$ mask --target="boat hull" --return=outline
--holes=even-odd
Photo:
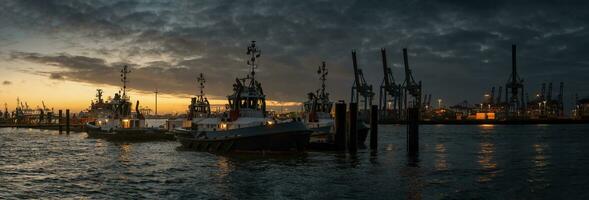
[[[219,153],[240,152],[291,152],[304,151],[309,142],[311,131],[299,123],[293,123],[276,124],[272,127],[263,126],[216,132],[212,133],[207,133],[208,137],[196,137],[193,135],[198,135],[198,131],[175,130],[176,137],[181,144],[183,148],[198,151],[203,151]]]
[[[88,135],[88,138],[101,139],[112,141],[164,141],[166,140],[171,141],[175,139],[173,134],[169,133],[165,130],[161,129],[149,128],[127,129],[116,129],[111,132],[101,130],[99,127],[94,126],[87,124],[86,127],[86,131]]]

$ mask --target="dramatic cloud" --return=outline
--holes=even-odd
[[[63,75],[59,73],[51,73],[49,77],[50,79],[57,80],[63,80],[65,79]]]
[[[324,59],[329,67],[328,86],[335,99],[348,99],[353,76],[351,65],[350,50],[356,49],[367,80],[377,89],[382,80],[379,48],[387,48],[390,64],[394,71],[396,80],[403,82],[400,48],[409,47],[411,65],[416,79],[423,81],[425,92],[456,102],[466,99],[472,101],[479,101],[484,89],[505,84],[510,72],[511,44],[518,43],[518,65],[520,76],[525,79],[527,92],[534,93],[542,81],[565,82],[566,91],[589,94],[589,85],[585,81],[589,67],[589,26],[588,1],[579,1],[564,3],[549,1],[499,1],[487,2],[465,1],[249,1],[89,1],[5,1],[0,10],[0,26],[47,34],[72,46],[71,50],[57,50],[53,53],[44,53],[12,51],[11,58],[58,67],[62,71],[47,73],[51,79],[65,79],[83,82],[118,85],[118,71],[123,64],[132,65],[131,88],[150,92],[156,87],[172,94],[192,94],[196,92],[195,78],[198,73],[206,73],[208,94],[221,97],[229,93],[234,79],[246,75],[245,50],[250,40],[256,40],[263,53],[258,74],[270,98],[277,100],[302,100],[308,92],[320,86],[314,70]]]

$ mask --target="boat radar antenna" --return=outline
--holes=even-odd
[[[255,74],[255,70],[257,67],[256,62],[255,64],[256,58],[260,57],[261,53],[261,50],[257,47],[256,46],[255,41],[251,41],[251,45],[247,48],[247,55],[250,55],[250,59],[247,62],[247,63],[251,68],[251,73],[250,71],[251,77],[251,79],[254,80]]]
[[[202,99],[204,95],[204,83],[206,83],[206,81],[202,73],[201,72],[198,78],[197,79],[198,84],[199,82],[200,95],[198,95],[200,100],[202,100]]]
[[[127,74],[131,72],[128,68],[127,64],[126,66],[125,64],[123,68],[121,71],[121,80],[123,84],[123,94],[122,96],[123,98],[126,97],[126,87],[128,82],[127,78]]]
[[[325,89],[326,76],[328,75],[328,70],[326,68],[326,63],[323,61],[321,66],[319,66],[317,73],[321,75],[320,80],[322,81],[321,96],[325,97],[326,96]]]

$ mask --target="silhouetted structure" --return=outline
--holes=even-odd
[[[380,96],[379,104],[379,108],[381,111],[381,117],[388,119],[397,120],[401,119],[402,101],[401,99],[403,95],[402,90],[402,85],[396,83],[391,68],[388,67],[386,55],[386,50],[383,48],[381,51],[382,62],[383,66],[384,78],[381,84],[380,89],[379,98]]]
[[[417,107],[419,110],[419,108],[422,104],[421,105],[422,91],[422,86],[421,81],[417,82],[415,80],[413,76],[412,71],[409,66],[408,61],[407,49],[405,48],[403,49],[403,53],[405,72],[405,80],[403,84],[404,94],[404,102],[405,110],[412,107]],[[413,96],[413,101],[409,105],[408,98],[410,94],[412,98]]]
[[[508,100],[508,95],[506,95],[505,100],[508,104],[507,111],[508,117],[516,118],[522,116],[526,113],[521,111],[525,110],[524,94],[524,90],[523,79],[520,78],[517,72],[516,51],[516,45],[512,45],[512,71],[509,80],[506,85],[506,93],[511,95]]]
[[[359,105],[361,105],[360,103],[363,103],[363,107],[366,111],[371,104],[372,106],[372,99],[374,95],[374,94],[372,90],[372,85],[368,85],[365,80],[363,75],[363,71],[362,70],[358,68],[356,53],[356,51],[352,51],[353,65],[355,78],[354,80],[354,84],[352,88],[351,97],[351,103],[359,103]],[[360,96],[362,96],[363,100],[363,102],[360,102],[359,97]]]

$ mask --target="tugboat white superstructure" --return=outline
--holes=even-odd
[[[322,83],[321,88],[316,91],[308,93],[308,99],[304,104],[303,120],[306,126],[313,131],[310,140],[310,147],[313,149],[328,149],[333,146],[335,130],[334,129],[334,120],[331,114],[333,103],[329,98],[329,93],[326,92],[325,85],[326,78],[328,71],[324,62],[323,61],[317,72],[320,76],[320,79]],[[358,130],[358,142],[359,146],[364,146],[364,141],[366,140],[369,128],[360,122],[360,126]]]
[[[319,65],[318,73],[322,82],[322,88],[316,91],[308,93],[308,100],[304,102],[304,106],[303,119],[306,126],[313,131],[311,138],[311,143],[318,142],[332,142],[333,138],[330,134],[333,130],[334,120],[331,115],[331,112],[333,104],[329,98],[329,94],[325,90],[325,86],[326,76],[328,73],[324,61],[320,67]]]
[[[135,108],[136,112],[134,116],[131,112],[131,108],[132,104],[129,97],[126,93],[127,74],[130,72],[126,65],[121,71],[121,80],[123,83],[122,94],[116,92],[112,100],[104,102],[102,99],[102,91],[98,89],[98,100],[96,104],[93,103],[91,108],[88,113],[93,119],[93,120],[85,124],[87,132],[90,138],[99,138],[117,141],[134,141],[157,140],[169,140],[173,139],[173,135],[168,133],[165,129],[151,128],[146,126],[145,118],[139,110],[139,102],[138,100]]]
[[[180,128],[174,130],[177,138],[181,143],[183,147],[199,151],[220,152],[225,152],[294,151],[303,150],[308,143],[311,131],[301,122],[295,121],[279,123],[274,119],[267,116],[266,107],[266,98],[261,85],[255,78],[256,60],[261,55],[253,40],[246,52],[250,57],[247,63],[251,68],[250,74],[241,79],[237,79],[233,86],[233,94],[228,96],[228,109],[225,113],[214,116],[210,114],[210,108],[207,100],[203,97],[202,88],[203,78],[201,82],[201,94],[194,99],[190,109],[189,114],[192,125],[191,129]]]

